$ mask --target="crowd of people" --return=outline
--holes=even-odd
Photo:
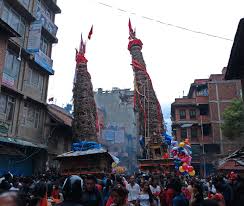
[[[25,177],[15,177],[9,173],[0,178],[0,206],[47,206],[51,205],[64,206],[244,206],[244,180],[233,172],[228,175],[218,175],[202,179],[197,177],[179,176],[174,174],[162,175],[137,174],[130,176],[117,175],[113,174],[105,175],[99,179],[92,175],[81,176],[75,175],[67,177],[58,176],[47,174],[29,178]]]

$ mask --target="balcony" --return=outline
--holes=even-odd
[[[35,23],[40,23],[44,29],[43,32],[53,43],[57,43],[58,40],[57,40],[56,36],[58,28],[53,22],[43,9],[41,8],[40,4],[36,4],[35,9],[34,16],[35,14],[36,19]]]

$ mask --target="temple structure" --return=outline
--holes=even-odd
[[[141,40],[136,37],[135,31],[132,27],[129,19],[129,40],[128,49],[130,52],[132,59],[132,67],[134,74],[134,106],[137,113],[138,118],[139,126],[138,130],[141,137],[144,141],[144,159],[162,159],[162,156],[165,151],[164,143],[163,145],[162,140],[162,134],[164,131],[164,122],[160,104],[155,93],[150,76],[147,71],[145,62],[141,51],[143,44]]]

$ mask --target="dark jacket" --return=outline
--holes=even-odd
[[[82,194],[81,202],[83,206],[102,206],[103,204],[102,196],[101,196],[100,192],[96,189],[95,188],[92,192],[84,191]]]
[[[188,201],[183,195],[184,194],[179,193],[181,194],[177,194],[173,199],[173,206],[189,206],[189,202]]]

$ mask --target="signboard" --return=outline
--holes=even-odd
[[[51,33],[52,35],[56,37],[57,32],[58,28],[57,27],[51,20],[49,16],[50,16],[50,14],[42,8],[39,2],[38,2],[36,6],[35,16],[37,20],[41,21],[41,23],[45,29]]]
[[[37,63],[47,71],[52,74],[54,74],[54,70],[52,68],[53,64],[53,60],[47,56],[41,51],[39,49],[39,51],[34,53],[34,59],[36,63]]]
[[[4,84],[10,87],[13,87],[14,85],[14,78],[9,75],[5,73],[3,73],[2,82]]]
[[[41,37],[41,33],[42,25],[40,21],[35,21],[37,22],[32,23],[29,30],[29,37],[28,41],[27,50],[31,52],[38,52],[40,47]]]

